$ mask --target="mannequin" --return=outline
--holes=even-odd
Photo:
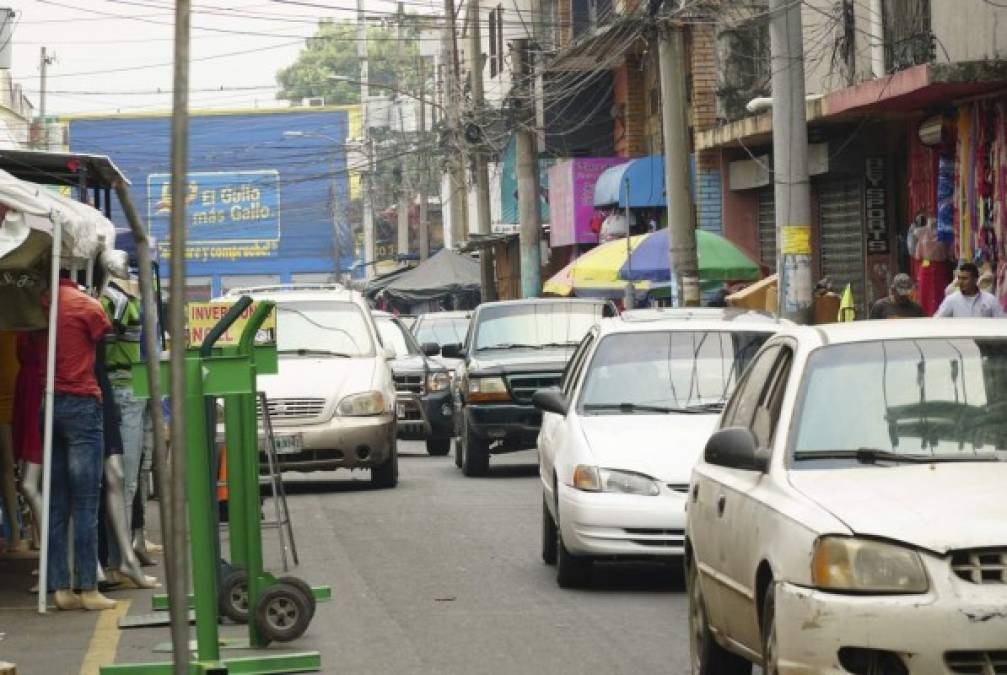
[[[42,514],[42,498],[40,484],[42,469],[42,445],[41,428],[39,422],[43,396],[43,385],[46,357],[47,331],[20,332],[17,339],[17,355],[19,363],[16,384],[17,396],[14,403],[13,426],[13,443],[16,454],[21,463],[21,492],[29,506],[32,516],[34,537],[38,539],[38,527]]]
[[[13,438],[12,430],[14,397],[18,366],[16,350],[16,334],[3,331],[0,335],[0,491],[5,517],[9,525],[10,534],[7,541],[7,552],[17,554],[28,550],[28,542],[22,540],[19,522],[19,512],[17,498]]]

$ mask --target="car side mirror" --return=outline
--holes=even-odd
[[[556,387],[549,387],[541,389],[535,391],[532,398],[533,403],[535,407],[545,412],[549,412],[564,416],[568,413],[569,407],[569,403],[565,395]]]
[[[382,355],[385,360],[392,360],[396,358],[396,352],[391,347],[384,346],[382,349]]]
[[[436,343],[430,342],[421,344],[421,350],[425,356],[436,356],[440,354],[441,350],[440,346]]]
[[[749,429],[742,427],[729,427],[716,431],[709,439],[705,447],[704,458],[707,463],[724,467],[766,473],[769,468],[770,454],[768,450],[758,448],[757,441],[754,435]]]
[[[440,351],[442,356],[446,358],[464,358],[464,352],[463,345],[458,343],[454,343],[452,344],[444,344]]]

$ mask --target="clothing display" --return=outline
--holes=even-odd
[[[17,334],[17,355],[19,366],[16,383],[17,396],[14,401],[13,414],[13,435],[15,451],[18,459],[38,465],[43,463],[42,449],[41,417],[44,389],[45,368],[47,352],[47,331],[28,331]]]
[[[51,241],[48,235],[33,229],[21,245],[0,258],[0,306],[3,310],[0,314],[0,330],[35,330],[48,327],[48,318],[43,299],[49,288],[49,260],[51,256]]]

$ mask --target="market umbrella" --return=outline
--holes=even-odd
[[[762,278],[759,266],[728,240],[717,234],[697,229],[696,234],[700,282],[734,281],[753,281]],[[635,247],[628,259],[623,261],[618,277],[623,280],[661,282],[670,281],[669,240],[669,229],[663,229],[649,235]]]
[[[598,246],[579,257],[547,281],[542,289],[544,293],[556,295],[599,296],[620,295],[623,291],[627,282],[619,277],[619,272],[631,251],[640,245],[650,235],[638,235],[630,238],[628,244],[624,237]],[[649,290],[649,283],[645,281],[635,281],[634,286],[639,291]]]

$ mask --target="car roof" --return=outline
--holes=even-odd
[[[817,345],[852,343],[880,340],[943,338],[998,337],[1007,339],[1007,319],[979,318],[913,318],[893,320],[872,320],[824,324],[812,326],[792,326],[781,329],[780,334],[791,335],[800,341]]]
[[[598,323],[600,335],[628,333],[683,331],[709,331],[735,333],[776,333],[783,327],[780,323],[773,321],[734,319],[725,319],[713,316],[706,317],[700,316],[684,320],[680,317],[653,318],[645,321],[639,320],[627,320],[621,317],[605,318]]]
[[[247,295],[254,299],[266,299],[278,302],[305,301],[330,301],[351,303],[361,305],[364,301],[361,294],[337,284],[278,284],[280,285],[257,286],[233,289],[223,296],[215,299],[215,301],[235,300],[243,295]]]
[[[498,301],[481,303],[477,309],[489,308],[503,306],[540,305],[590,305],[603,306],[611,302],[605,299],[585,298],[540,298],[536,297],[516,300]]]
[[[767,312],[737,308],[691,307],[676,308],[664,307],[635,309],[624,311],[620,317],[623,321],[634,323],[653,321],[704,321],[715,320],[719,321],[770,324],[781,326],[794,324],[790,321]]]
[[[417,315],[417,320],[444,319],[471,318],[473,311],[471,310],[459,310],[455,311],[430,312]]]

